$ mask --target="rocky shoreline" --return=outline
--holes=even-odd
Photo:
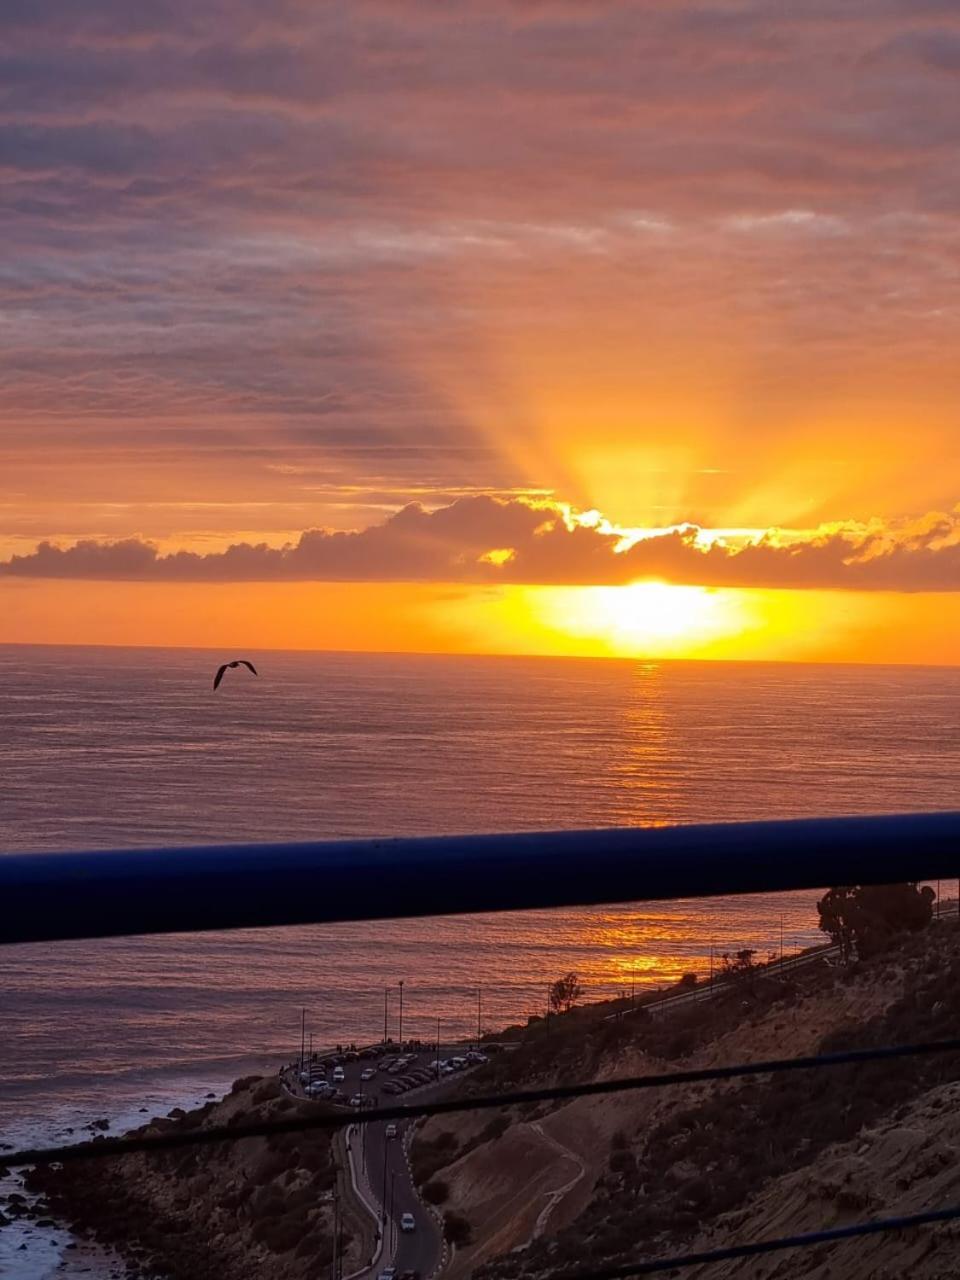
[[[24,1181],[39,1216],[66,1223],[80,1242],[89,1240],[114,1249],[124,1258],[125,1280],[253,1280],[309,1280],[333,1259],[333,1192],[338,1182],[331,1135],[309,1131],[144,1154],[30,1170]],[[135,1132],[143,1135],[293,1116],[303,1105],[287,1095],[276,1077],[249,1077],[236,1081],[227,1097],[188,1112],[176,1107],[167,1117],[154,1119]],[[344,1272],[349,1273],[357,1247],[349,1218],[343,1226]]]

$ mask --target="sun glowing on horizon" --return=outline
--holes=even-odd
[[[651,579],[624,586],[543,589],[537,593],[542,622],[573,636],[597,640],[598,647],[618,655],[677,656],[707,648],[712,641],[738,634],[748,624],[741,603],[733,593],[696,586],[679,586]]]

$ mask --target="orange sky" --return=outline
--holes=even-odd
[[[0,275],[0,641],[152,643],[955,663],[960,564],[960,307],[960,174],[952,131],[960,18],[942,6],[866,3],[834,13],[758,0],[696,4],[494,0],[448,12],[425,0],[338,6],[232,0],[229,31],[212,5],[173,0],[155,12],[134,12],[119,0],[0,14],[0,33],[18,70],[0,114],[6,265]]]

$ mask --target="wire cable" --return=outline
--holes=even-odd
[[[317,1130],[338,1130],[353,1124],[368,1124],[466,1112],[621,1093],[630,1091],[859,1064],[960,1052],[960,1038],[941,1041],[845,1051],[827,1054],[605,1080],[413,1105],[405,1104],[353,1113],[335,1112],[318,1108],[317,1114],[248,1123],[215,1126],[132,1137],[97,1137],[88,1143],[0,1152],[0,1163],[7,1166],[42,1165],[204,1145],[250,1138]]]
[[[621,1280],[640,1275],[648,1275],[693,1266],[751,1257],[789,1249],[836,1243],[849,1239],[917,1228],[960,1218],[960,1205],[948,1208],[876,1220],[844,1227],[825,1229],[820,1231],[652,1260],[626,1264],[592,1271],[558,1273],[553,1280]]]

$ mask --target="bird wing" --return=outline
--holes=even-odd
[[[214,691],[216,691],[222,680],[228,664],[223,664],[218,669],[215,676],[213,686]]]
[[[255,676],[258,675],[255,667],[250,661],[246,660],[239,660],[240,663],[248,668]]]

